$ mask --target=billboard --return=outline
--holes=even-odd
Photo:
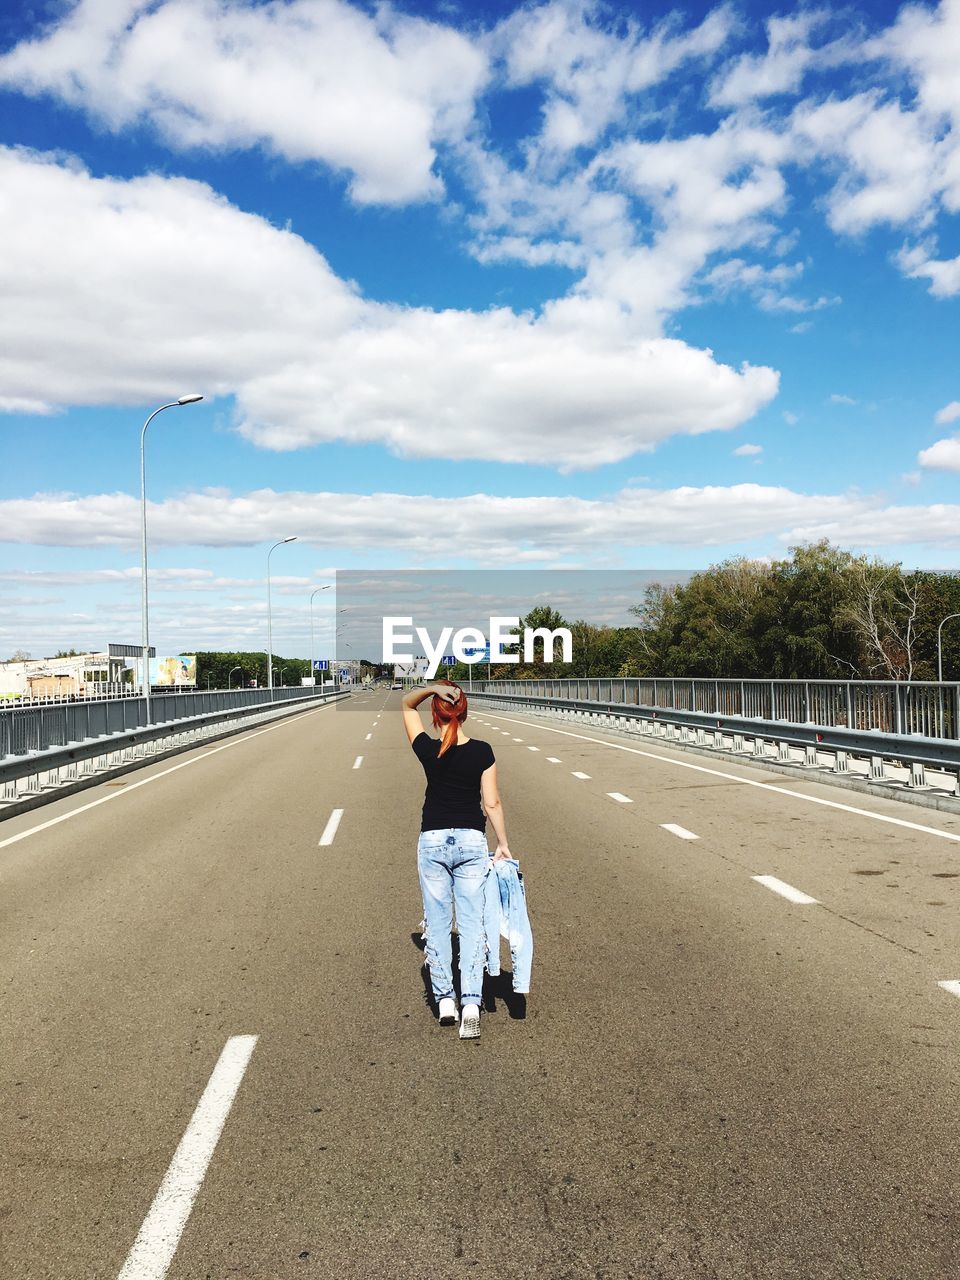
[[[197,682],[197,655],[179,655],[150,659],[150,678],[152,686],[167,687],[195,687]]]

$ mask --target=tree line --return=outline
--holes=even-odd
[[[630,627],[601,627],[581,619],[570,622],[554,609],[539,605],[522,620],[521,627],[569,626],[573,635],[573,662],[544,664],[540,648],[533,663],[493,664],[492,678],[559,678],[601,676],[732,678],[936,680],[937,676],[937,633],[942,620],[960,611],[960,573],[928,570],[905,571],[902,565],[844,551],[825,540],[792,548],[784,560],[756,561],[739,556],[697,573],[684,585],[651,585],[630,612],[638,621]],[[943,679],[960,679],[960,621],[959,617],[942,628]],[[454,680],[485,679],[488,667],[460,664],[448,670]]]

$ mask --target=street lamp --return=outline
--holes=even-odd
[[[141,517],[142,546],[141,585],[142,625],[142,686],[145,703],[145,724],[151,724],[149,657],[148,590],[147,573],[147,534],[145,478],[145,450],[144,445],[146,430],[155,416],[164,410],[198,402],[204,398],[199,394],[189,394],[180,397],[175,401],[160,406],[150,414],[143,426],[140,439]]]
[[[232,675],[234,672],[238,671],[242,673],[242,667],[238,665],[232,668],[228,674],[228,690],[231,687]]]
[[[313,602],[315,595],[330,588],[332,584],[327,584],[316,588],[311,594],[309,602],[310,606],[310,623],[311,645],[311,662],[312,674],[316,669],[314,665],[316,660],[314,621]],[[321,674],[321,687],[323,683],[322,672]]]
[[[946,622],[952,619],[960,617],[960,613],[953,613],[944,618],[939,624],[937,636],[938,668],[938,680],[941,684],[943,680],[942,669],[942,649],[941,645],[942,639],[942,628]]]
[[[280,688],[284,687],[283,684],[283,673],[285,669],[285,664],[280,664],[279,670]]]
[[[268,648],[267,661],[268,687],[271,692],[271,701],[273,687],[272,664],[272,614],[271,591],[270,558],[277,547],[297,540],[297,535],[292,535],[277,541],[269,550],[267,558],[268,621]]]

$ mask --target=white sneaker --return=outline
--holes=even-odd
[[[457,1020],[457,1009],[455,1000],[451,997],[443,998],[439,1001],[439,1025],[446,1026],[454,1025]]]
[[[480,1037],[480,1008],[475,1004],[465,1004],[462,1010],[459,1034],[460,1039],[471,1039]]]

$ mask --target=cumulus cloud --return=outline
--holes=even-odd
[[[940,425],[946,425],[960,418],[960,401],[952,401],[938,411],[935,415],[934,421]]]
[[[919,452],[917,459],[919,466],[930,469],[943,470],[955,472],[960,472],[960,438],[954,437],[939,440],[929,447]]]
[[[341,0],[234,0],[228,5],[209,0],[111,0],[81,0],[61,22],[39,38],[21,43],[0,59],[0,83],[33,94],[50,93],[84,110],[114,131],[146,120],[174,147],[238,149],[260,145],[292,162],[319,161],[350,174],[350,193],[358,202],[401,202],[438,195],[443,186],[433,169],[437,141],[465,132],[487,73],[485,56],[475,44],[451,28],[401,14],[386,5],[370,15]]]
[[[834,393],[829,396],[829,402],[832,404],[846,406],[855,406],[858,402],[856,399],[844,394]]]
[[[21,151],[0,149],[0,240],[4,245],[0,283],[7,304],[0,315],[0,383],[13,398],[44,398],[59,404],[140,403],[196,386],[213,395],[236,395],[239,430],[264,447],[287,450],[333,439],[382,442],[398,454],[542,463],[570,470],[612,462],[651,448],[671,435],[732,428],[748,419],[777,393],[778,374],[765,367],[732,368],[676,339],[642,337],[620,311],[572,298],[530,316],[501,308],[480,313],[403,308],[370,301],[334,273],[321,255],[300,237],[237,209],[201,183],[153,175],[128,181],[93,177],[79,167]]]
[[[763,54],[743,54],[736,58],[719,73],[711,86],[710,101],[715,107],[736,106],[775,95],[797,93],[807,71],[814,67],[832,66],[850,56],[850,44],[846,41],[831,42],[818,48],[810,43],[811,34],[823,26],[829,15],[824,9],[782,17],[772,17],[765,22],[769,49]]]
[[[890,508],[860,494],[801,494],[781,486],[741,485],[626,489],[607,500],[569,497],[504,497],[482,494],[448,498],[392,493],[361,494],[260,490],[236,496],[222,491],[188,493],[149,505],[150,540],[158,546],[254,546],[270,541],[279,525],[296,530],[301,541],[334,547],[348,545],[360,554],[381,552],[387,546],[419,562],[461,557],[487,563],[514,564],[520,547],[528,560],[549,562],[584,554],[619,553],[623,547],[708,546],[768,538],[785,544],[800,537],[829,536],[840,542],[856,539],[881,546],[906,539],[954,545],[960,538],[960,507]],[[0,540],[59,546],[117,546],[135,549],[139,535],[139,502],[133,495],[116,494],[83,496],[41,494],[31,498],[0,501]],[[897,522],[887,525],[886,515],[895,509]]]
[[[733,450],[734,456],[748,457],[760,455],[763,451],[763,447],[759,445],[748,443],[739,446]]]

